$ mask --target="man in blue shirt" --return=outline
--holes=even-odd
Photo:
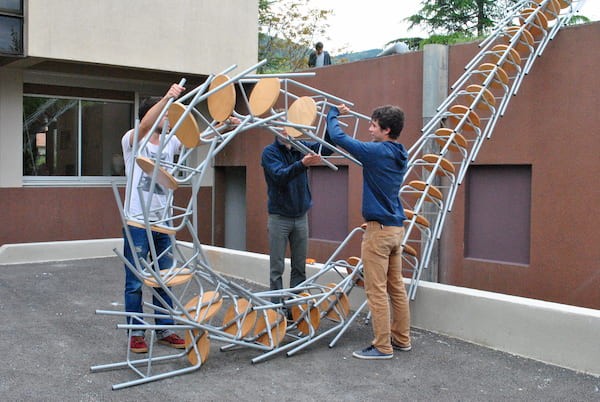
[[[327,117],[327,127],[330,138],[337,145],[343,148],[363,164],[363,188],[362,215],[366,222],[366,230],[363,236],[361,247],[366,296],[371,314],[374,339],[369,347],[353,353],[354,357],[362,359],[389,359],[393,357],[393,350],[407,351],[411,350],[409,304],[402,276],[402,243],[404,235],[403,222],[406,218],[399,197],[399,191],[406,172],[408,155],[404,146],[397,141],[404,124],[404,112],[396,106],[382,106],[373,111],[369,128],[372,142],[363,142],[349,137],[341,130],[338,120],[339,113],[346,114],[350,111],[344,104],[337,107],[331,107]]]
[[[322,163],[319,151],[323,155],[330,155],[333,151],[317,142],[302,142],[315,153],[304,154],[277,136],[275,140],[263,150],[261,163],[264,171],[268,192],[268,228],[270,255],[270,290],[278,290],[283,288],[282,277],[284,270],[284,261],[286,248],[289,240],[291,257],[291,265],[290,288],[294,287],[306,280],[305,268],[308,244],[308,222],[307,213],[313,204],[308,182],[308,168]],[[274,298],[273,302],[282,302],[278,298]]]

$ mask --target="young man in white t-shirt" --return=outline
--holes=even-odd
[[[126,175],[131,174],[133,168],[132,180],[127,182],[131,185],[127,192],[130,196],[128,208],[125,212],[126,217],[141,216],[142,210],[140,199],[139,188],[143,191],[144,203],[149,197],[152,201],[150,211],[162,210],[166,202],[167,190],[155,183],[152,197],[149,196],[151,178],[136,164],[133,149],[135,130],[131,129],[122,138],[122,145]],[[138,135],[137,144],[141,144],[147,135],[151,135],[147,143],[139,153],[154,160],[159,149],[160,139],[164,124],[168,124],[166,113],[152,133],[150,130],[170,98],[177,99],[185,89],[181,85],[173,84],[162,98],[157,97],[145,99],[140,106],[138,113],[140,121],[138,129]],[[124,256],[134,267],[136,259],[148,257],[150,246],[146,229],[132,226],[128,226],[136,255],[134,260],[131,245],[124,234]],[[142,283],[129,268],[125,265],[125,312],[143,312],[142,289]],[[171,330],[157,330],[158,342],[176,348],[185,348],[185,341]],[[148,351],[148,346],[145,340],[143,330],[132,330],[129,345],[130,350],[135,353],[144,353]],[[161,153],[160,159],[172,162],[175,154],[179,152],[182,143],[174,135],[164,146]],[[152,239],[158,256],[171,246],[171,240],[167,234],[152,231]],[[158,262],[161,269],[169,268],[172,263],[171,257],[165,254]],[[156,318],[156,325],[172,325],[174,321],[170,318]],[[157,292],[163,300],[171,306],[172,300],[160,287]],[[157,297],[153,297],[153,305],[162,305]],[[149,217],[151,221],[158,218],[152,211]],[[130,316],[127,323],[137,323]],[[155,314],[162,314],[158,310]]]

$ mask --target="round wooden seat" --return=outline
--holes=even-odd
[[[172,287],[184,284],[188,282],[192,279],[193,275],[192,271],[186,268],[182,269],[176,269],[174,270],[170,269],[160,270],[160,276],[163,283],[167,286]],[[148,277],[144,279],[144,284],[147,286],[156,288],[162,286],[158,282],[154,277]]]
[[[441,200],[443,200],[443,195],[441,191],[436,187],[430,184],[428,187],[425,182],[418,180],[414,180],[410,182],[409,181],[408,185],[419,191],[424,192],[427,188],[427,194],[432,197]]]
[[[268,347],[277,347],[284,337],[287,329],[287,323],[286,318],[275,310],[271,309],[267,309],[259,314],[254,330],[254,335],[257,336],[256,342],[260,343]]]
[[[187,148],[194,148],[199,144],[200,140],[199,141],[200,131],[198,125],[192,113],[189,113],[177,129],[175,134],[182,144]],[[185,112],[186,106],[180,103],[175,102],[169,107],[168,116],[170,127],[175,127]]]
[[[492,92],[480,85],[473,84],[466,87],[465,92],[465,96],[467,96],[473,101],[477,97],[479,93],[482,93],[482,96],[474,107],[479,110],[492,111],[496,103],[495,98]]]
[[[483,72],[485,77],[481,82],[482,84],[486,80],[488,75],[487,72],[493,73],[494,75],[492,80],[489,85],[493,88],[503,88],[504,85],[508,85],[509,81],[509,77],[505,70],[498,66],[494,64],[490,63],[483,63],[478,67],[478,71]]]
[[[219,310],[223,304],[223,300],[218,292],[212,291],[207,291],[201,296],[195,296],[185,304],[184,309],[193,317],[196,322],[201,323],[213,317]]]
[[[350,311],[350,302],[348,297],[345,292],[338,291],[327,298],[327,300],[323,302],[319,305],[321,311],[325,312],[325,316],[332,321],[339,322],[348,316]],[[332,289],[337,285],[334,283],[330,283],[325,286],[327,292]]]
[[[292,103],[287,112],[287,119],[290,123],[308,126],[312,126],[316,118],[317,112],[316,102],[311,97],[300,97]],[[300,131],[292,127],[286,127],[287,134],[292,137],[297,138],[304,134]]]
[[[406,243],[403,247],[403,251],[402,252],[407,254],[413,257],[417,258],[418,256],[416,249],[411,246],[407,244]]]
[[[310,327],[315,331],[319,328],[320,322],[320,313],[318,309],[310,306],[308,303],[303,303],[298,305],[293,305],[291,309],[292,316],[297,325],[299,331],[306,335],[310,334]],[[300,293],[299,296],[304,297],[311,296],[307,293]],[[299,321],[301,315],[308,310],[308,313]]]
[[[253,329],[256,323],[257,314],[256,310],[252,310],[252,304],[246,299],[241,298],[237,300],[237,304],[232,304],[227,310],[223,319],[224,332],[228,333],[235,336],[244,337]],[[241,318],[241,329],[238,334],[240,327],[238,324]]]
[[[279,96],[281,84],[279,78],[274,77],[272,78],[263,78],[258,81],[253,88],[249,98],[249,104],[250,112],[255,116],[261,116],[263,115],[273,108]]]
[[[175,235],[177,232],[173,229],[155,225],[151,225],[150,227],[151,231],[152,231],[169,235]],[[146,227],[143,223],[132,220],[128,220],[126,225],[128,225],[144,229],[146,229]]]
[[[453,139],[448,147],[450,151],[460,152],[460,149],[467,149],[467,142],[465,138],[460,134],[455,132],[451,129],[445,128],[440,128],[436,130],[435,134],[438,138],[435,140],[443,147],[451,136],[454,135]]]
[[[447,118],[448,121],[455,126],[460,122],[464,116],[467,116],[467,120],[461,127],[462,131],[476,132],[480,127],[480,118],[474,111],[470,110],[467,106],[461,105],[452,105],[448,110],[449,113],[451,113]]]
[[[513,48],[521,55],[524,56],[529,54],[535,41],[533,36],[527,29],[514,26],[506,28],[505,32],[504,41],[505,45],[510,45],[510,40],[516,35],[520,35],[515,39],[516,43]]]
[[[498,44],[493,47],[491,55],[492,62],[502,68],[503,70],[514,74],[514,73],[518,72],[522,60],[519,54],[515,49],[503,44]],[[501,63],[499,63],[501,58],[503,57],[505,53],[508,53],[508,57]]]
[[[521,25],[525,25],[530,32],[534,38],[543,36],[546,31],[548,27],[548,21],[545,15],[541,12],[536,12],[536,8],[526,8],[522,10],[519,19]],[[535,12],[535,18],[528,23],[526,23],[527,19]]]
[[[407,220],[411,221],[416,214],[416,218],[415,221],[417,224],[427,228],[430,227],[430,223],[424,216],[417,214],[414,213],[414,211],[408,209],[404,209],[404,213],[407,218]]]
[[[346,269],[348,275],[352,274],[360,262],[360,258],[355,256],[352,256],[347,259],[347,262],[353,267],[347,266]],[[355,277],[354,281],[356,285],[360,287],[364,287],[364,280],[360,278],[360,275],[359,275]]]
[[[194,339],[198,337],[196,344],[197,349],[200,356],[200,363],[203,364],[208,358],[210,350],[210,340],[209,335],[207,331],[203,331],[201,335],[197,337],[201,330],[196,329],[185,331],[185,345],[188,352],[187,354],[188,360],[194,367],[199,364],[197,355],[192,345]]]
[[[568,8],[571,4],[572,0],[559,0],[559,4],[561,9],[563,9]]]
[[[443,171],[437,171],[436,173],[441,176],[445,176],[447,174],[444,171],[453,174],[455,173],[455,168],[453,164],[444,158],[439,155],[431,154],[424,154],[421,159],[428,163],[424,166],[427,170],[431,171],[433,168],[432,164],[436,164],[439,160],[440,166],[443,170]]]
[[[207,102],[209,113],[213,119],[219,122],[223,122],[231,116],[235,107],[236,97],[235,89],[233,83],[230,83],[208,97],[208,101]],[[225,75],[219,75],[214,78],[209,87],[209,91],[211,91],[229,80],[229,77]]]
[[[543,9],[542,11],[548,22],[555,20],[560,13],[561,11],[561,5],[559,1],[560,0],[550,0]],[[545,1],[543,0],[533,0],[537,3],[537,7],[538,6]]]
[[[166,188],[171,190],[175,190],[178,188],[178,184],[175,178],[161,166],[159,166],[156,178],[157,183]],[[152,176],[155,168],[155,164],[153,160],[149,159],[148,157],[138,156],[136,158],[136,162],[140,167],[147,175]]]

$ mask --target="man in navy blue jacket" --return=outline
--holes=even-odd
[[[322,155],[330,155],[333,151],[317,142],[302,142],[315,153],[304,154],[277,136],[275,140],[263,150],[261,163],[263,167],[268,190],[268,226],[270,257],[270,290],[283,289],[282,277],[284,270],[284,261],[286,248],[289,240],[291,257],[290,289],[306,280],[305,268],[308,244],[308,222],[307,213],[313,204],[308,182],[308,168],[321,163],[320,149]],[[273,302],[281,302],[276,297]],[[327,142],[329,137],[325,136]]]
[[[402,276],[402,243],[404,235],[403,222],[406,218],[399,197],[399,190],[406,172],[408,155],[403,145],[397,141],[404,124],[404,112],[396,106],[382,106],[373,111],[369,128],[372,142],[363,142],[349,137],[341,130],[338,120],[339,113],[346,114],[350,111],[344,104],[330,109],[327,118],[327,127],[330,138],[337,145],[343,148],[363,164],[363,188],[362,215],[366,222],[366,227],[361,246],[361,251],[365,281],[365,290],[372,319],[374,338],[369,347],[353,353],[354,357],[362,359],[389,359],[393,357],[393,350],[407,351],[411,350],[409,304]]]

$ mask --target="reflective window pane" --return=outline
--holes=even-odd
[[[22,28],[23,20],[20,18],[9,17],[0,15],[0,53],[15,55],[23,54],[23,41]]]
[[[124,165],[120,142],[123,134],[132,126],[133,102],[107,101],[57,98],[38,96],[24,96],[23,151],[24,176],[124,176]]]
[[[133,105],[129,103],[123,103],[100,101],[82,101],[82,176],[124,176],[124,165],[121,147],[121,139],[123,135],[131,126],[131,117],[133,113]]]
[[[0,11],[5,12],[9,12],[22,15],[23,11],[22,10],[22,0],[0,0]]]

